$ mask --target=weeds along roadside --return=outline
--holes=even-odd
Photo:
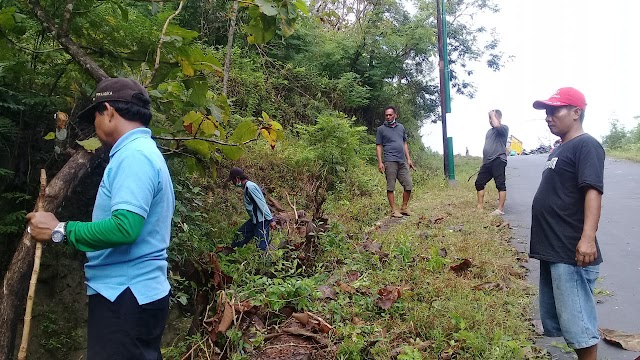
[[[415,188],[411,207],[415,214],[383,232],[369,231],[388,212],[384,190],[384,179],[376,170],[373,140],[363,137],[352,143],[352,149],[307,153],[310,141],[317,141],[320,150],[345,144],[344,138],[329,144],[302,136],[286,138],[276,152],[255,144],[237,165],[243,167],[254,181],[264,186],[276,198],[286,205],[285,192],[296,201],[297,208],[311,211],[315,200],[308,193],[310,183],[322,178],[322,171],[329,171],[327,164],[343,175],[328,188],[322,208],[331,225],[329,231],[318,237],[312,261],[301,261],[298,253],[289,248],[277,250],[270,261],[263,261],[254,246],[248,246],[228,256],[220,255],[221,270],[234,278],[226,291],[237,301],[248,300],[277,315],[291,309],[315,313],[330,323],[336,330],[331,340],[337,345],[334,356],[339,359],[389,359],[393,351],[403,347],[403,359],[431,359],[449,353],[460,359],[507,359],[530,358],[535,352],[529,320],[529,289],[522,279],[524,275],[516,260],[516,254],[509,244],[510,231],[496,219],[475,211],[475,188],[465,180],[479,167],[479,159],[456,157],[459,186],[450,187],[439,178],[440,157],[419,149],[411,149],[419,170],[413,173]],[[216,246],[229,245],[233,230],[246,219],[239,192],[224,182],[226,175],[221,171],[215,183],[197,176],[186,176],[174,162],[178,203],[170,258],[176,264],[215,250]],[[166,359],[179,358],[202,340],[203,335],[187,336],[192,314],[173,317],[164,351]],[[226,351],[231,359],[250,359],[252,351],[264,345],[264,336],[247,337],[239,327],[233,325],[217,341],[218,348]],[[196,284],[190,283],[173,272],[174,310],[194,301]],[[377,292],[386,286],[401,288],[401,296],[386,311],[376,304]],[[473,267],[458,275],[449,268],[465,259],[471,260]],[[381,246],[379,253],[362,250],[364,238]],[[335,299],[327,298],[317,289],[325,285],[335,292]],[[350,156],[346,169],[342,170],[344,156]],[[489,189],[487,199],[497,198]],[[276,232],[273,241],[283,240]],[[276,317],[273,324],[283,320]]]
[[[619,149],[607,149],[606,152],[607,156],[619,159],[623,159],[630,160],[636,162],[640,162],[640,144],[632,144]]]

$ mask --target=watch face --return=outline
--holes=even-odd
[[[54,230],[52,233],[52,241],[56,243],[59,243],[63,241],[64,239],[64,234],[62,231],[58,230]]]

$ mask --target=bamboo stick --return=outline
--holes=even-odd
[[[27,355],[27,350],[28,346],[30,329],[32,314],[32,310],[35,294],[40,265],[42,250],[42,243],[38,241],[36,244],[34,259],[34,263],[30,283],[26,306],[21,344],[18,355],[18,360],[25,360]],[[40,189],[39,196],[37,201],[38,205],[37,210],[42,211],[42,205],[44,200],[47,181],[46,173],[44,169],[41,169],[40,176]]]

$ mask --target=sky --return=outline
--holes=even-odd
[[[509,126],[510,134],[521,140],[525,149],[532,149],[543,143],[548,144],[558,139],[549,132],[544,119],[544,112],[531,108],[534,100],[549,98],[559,87],[573,86],[585,94],[587,106],[583,129],[599,140],[608,133],[612,119],[617,118],[628,130],[638,123],[632,117],[640,114],[640,93],[637,89],[640,82],[637,45],[640,34],[640,1],[630,0],[494,0],[502,10],[496,14],[482,14],[475,17],[472,23],[496,29],[500,42],[500,50],[512,57],[498,73],[488,69],[483,61],[471,67],[477,72],[470,78],[478,90],[473,100],[452,92],[451,114],[447,114],[447,132],[453,139],[454,153],[464,154],[467,146],[471,155],[481,156],[486,132],[489,128],[488,110],[499,109],[504,113],[502,123]],[[425,145],[442,154],[442,124],[426,124],[422,130],[422,138]]]

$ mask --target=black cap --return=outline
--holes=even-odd
[[[95,107],[98,104],[107,101],[119,101],[130,102],[146,109],[150,109],[150,98],[145,88],[136,80],[128,78],[108,78],[103,80],[98,84],[91,104],[80,113],[77,118],[81,121],[90,121],[94,119]]]
[[[240,178],[241,180],[246,179],[246,175],[245,175],[243,170],[239,168],[235,167],[230,170],[229,178],[228,176],[228,181],[232,181],[236,179],[236,178]]]

